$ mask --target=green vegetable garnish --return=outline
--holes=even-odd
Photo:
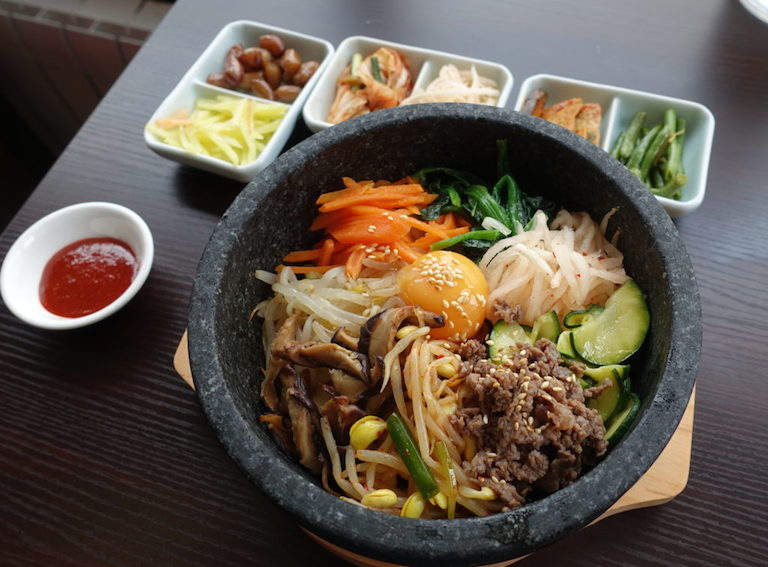
[[[499,230],[475,230],[439,241],[430,246],[430,250],[439,250],[449,248],[468,240],[476,240],[495,241],[500,239],[503,235]]]
[[[410,433],[400,417],[397,413],[393,413],[387,420],[387,428],[397,450],[421,494],[427,500],[439,492],[439,488],[431,472],[424,462]]]
[[[685,120],[678,118],[674,109],[666,109],[662,123],[646,130],[644,123],[646,116],[645,111],[636,113],[627,130],[621,133],[610,153],[620,161],[650,189],[653,194],[679,200],[682,196],[681,188],[689,181],[683,170],[682,155],[686,124]]]
[[[371,64],[371,70],[373,78],[379,82],[383,83],[384,81],[382,77],[379,62],[378,57],[372,56],[370,60]]]

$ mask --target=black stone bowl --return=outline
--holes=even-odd
[[[369,558],[405,565],[481,565],[508,560],[531,552],[585,526],[607,509],[642,476],[661,452],[677,426],[690,397],[700,353],[701,322],[698,290],[690,260],[672,221],[645,187],[626,169],[605,152],[565,129],[526,115],[495,108],[458,104],[429,104],[380,111],[337,125],[300,143],[278,159],[245,188],[219,222],[202,257],[195,281],[189,323],[189,347],[192,371],[200,401],[222,443],[247,476],[305,528],[326,541]],[[632,386],[642,399],[642,409],[631,430],[598,466],[564,489],[518,509],[483,518],[448,520],[414,520],[395,517],[346,503],[325,492],[316,478],[280,451],[258,419],[260,411],[259,391],[264,359],[259,321],[248,320],[255,305],[270,294],[269,288],[253,279],[255,269],[273,270],[286,252],[309,247],[314,237],[306,230],[316,212],[315,200],[320,192],[339,189],[342,175],[358,179],[396,179],[426,166],[441,165],[478,173],[492,180],[495,173],[496,140],[509,139],[512,173],[524,190],[554,199],[570,210],[586,210],[597,220],[617,206],[608,231],[620,230],[626,270],[646,293],[652,324],[644,348],[632,358]]]

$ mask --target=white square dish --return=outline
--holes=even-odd
[[[145,142],[153,151],[166,158],[243,182],[249,181],[279,155],[290,135],[307,98],[330,61],[334,50],[333,46],[326,40],[256,22],[242,20],[228,23],[216,36],[150,118],[149,123],[154,123],[157,119],[170,116],[182,109],[191,110],[199,98],[224,95],[287,107],[287,111],[279,126],[255,160],[240,166],[211,156],[187,152],[181,148],[165,143],[145,128],[144,133]],[[289,104],[264,99],[254,95],[209,84],[205,81],[209,74],[221,71],[228,51],[235,43],[246,47],[257,46],[259,37],[265,34],[279,35],[287,47],[298,51],[303,61],[316,60],[320,65],[293,102]]]
[[[686,128],[682,162],[689,181],[682,187],[682,198],[678,200],[655,196],[671,217],[679,217],[696,209],[704,199],[715,121],[714,116],[706,107],[696,102],[618,87],[576,80],[548,74],[529,76],[522,84],[513,109],[519,111],[530,93],[536,89],[542,89],[549,94],[548,104],[576,97],[582,98],[586,102],[600,103],[603,110],[603,119],[601,127],[601,148],[610,151],[620,134],[627,129],[635,114],[640,111],[646,111],[646,124],[657,124],[662,121],[666,108],[674,109],[679,117],[686,120]]]
[[[342,41],[304,106],[303,115],[306,124],[315,133],[333,125],[327,121],[327,116],[335,97],[337,79],[349,63],[355,53],[360,53],[365,57],[380,47],[389,47],[401,53],[408,60],[414,83],[414,89],[426,87],[438,74],[441,67],[447,64],[453,64],[460,70],[469,70],[473,65],[478,74],[496,81],[500,92],[497,107],[506,107],[513,83],[513,76],[505,66],[497,63],[465,57],[434,50],[420,48],[364,36],[351,36]]]

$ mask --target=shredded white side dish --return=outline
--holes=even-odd
[[[399,104],[403,105],[433,102],[459,102],[494,105],[498,102],[500,92],[497,84],[494,80],[479,75],[473,65],[470,70],[462,71],[452,64],[448,64],[441,67],[437,78],[430,83],[425,89],[414,89],[413,93]]]

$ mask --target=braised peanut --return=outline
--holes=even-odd
[[[286,73],[293,75],[298,71],[302,63],[300,54],[294,49],[290,48],[285,50],[280,60],[281,66]]]
[[[264,77],[262,71],[252,71],[250,72],[245,72],[238,86],[241,90],[245,91],[249,91],[251,88],[251,84],[252,80],[257,79],[263,79]]]
[[[238,44],[231,47],[226,56],[224,66],[224,72],[229,79],[235,84],[239,84],[240,81],[244,72],[244,68],[238,58],[243,52],[243,47]]]
[[[208,75],[206,80],[208,84],[230,89],[234,86],[225,73],[221,72],[216,72]]]
[[[273,56],[278,57],[282,55],[285,50],[284,44],[282,40],[279,36],[271,34],[261,35],[259,39],[259,46],[269,51]]]
[[[228,51],[225,57],[223,72],[211,73],[207,79],[207,83],[221,87],[251,93],[264,98],[289,103],[293,102],[299,95],[303,86],[308,82],[319,66],[317,61],[302,62],[301,56],[296,49],[286,48],[282,39],[275,34],[265,34],[259,37],[259,45],[246,48],[239,44],[232,46]]]
[[[279,64],[274,61],[270,61],[264,65],[264,78],[269,85],[274,89],[278,87],[281,83],[282,79],[283,71]]]
[[[293,102],[297,98],[301,91],[301,88],[294,85],[280,85],[274,92],[275,101],[276,100],[287,103]]]
[[[317,70],[320,64],[316,61],[309,61],[302,63],[298,71],[294,74],[293,79],[294,86],[295,85],[303,87]]]
[[[268,54],[264,49],[256,47],[249,47],[243,51],[239,58],[239,60],[247,71],[252,70],[260,70],[263,66],[265,52]],[[270,59],[271,55],[269,55]]]
[[[274,100],[274,94],[272,89],[268,83],[263,79],[255,79],[251,81],[250,88],[251,92],[256,95],[265,99]]]

